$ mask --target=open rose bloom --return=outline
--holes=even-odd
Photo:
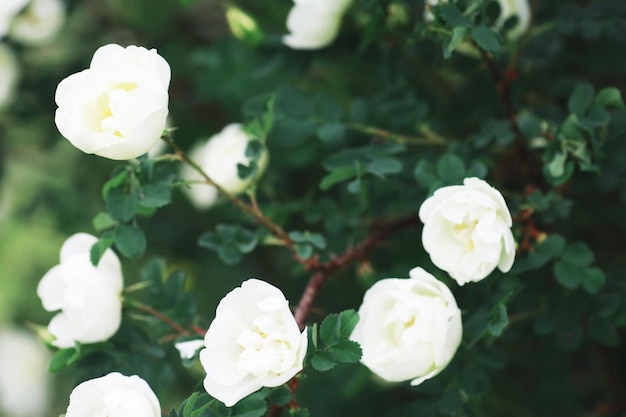
[[[205,336],[205,348],[200,353],[200,360],[207,374],[203,384],[207,392],[230,407],[243,398],[263,387],[274,387],[284,384],[296,375],[303,367],[303,362],[307,349],[307,334],[306,330],[301,333],[284,296],[279,289],[261,280],[251,279],[242,283],[241,287],[234,289],[221,300],[216,311],[216,315]]]
[[[351,338],[360,344],[363,352],[361,362],[377,375],[390,382],[397,382],[411,380],[411,385],[417,385],[441,372],[452,359],[461,341],[462,333],[461,313],[451,292],[446,286],[421,268],[415,268],[410,271],[410,279],[389,278],[376,282],[366,293],[359,311],[360,320],[352,333]]]
[[[161,417],[161,409],[158,399],[146,381],[136,375],[127,376],[114,372],[101,377],[89,380],[82,383],[75,387],[71,394],[68,408],[65,417],[80,417],[95,416],[118,417]]]
[[[512,266],[515,256],[515,242],[511,231],[512,219],[505,201],[500,192],[479,178],[466,178],[463,185],[440,188],[421,205],[419,212],[419,216],[423,223],[422,242],[432,261],[436,266],[444,270],[461,285],[470,282],[480,281],[486,277],[497,267],[503,272],[508,272]]]
[[[95,52],[89,68],[66,78],[59,83],[56,91],[55,100],[58,107],[55,118],[56,125],[62,135],[76,147],[84,152],[116,160],[126,160],[135,158],[149,151],[160,138],[164,130],[168,113],[168,91],[171,73],[169,65],[156,51],[132,45],[125,48],[115,44],[110,44],[100,48]]]
[[[60,348],[73,347],[75,342],[92,343],[108,340],[118,330],[121,320],[123,279],[120,261],[111,249],[106,250],[97,267],[92,265],[90,258],[90,248],[98,239],[86,233],[78,233],[67,239],[61,248],[60,263],[49,270],[40,281],[37,292],[45,309],[49,311],[59,311],[52,319],[48,326],[48,330],[56,339],[51,343]]]

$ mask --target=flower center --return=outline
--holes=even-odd
[[[478,223],[478,220],[472,220],[470,221],[464,221],[463,223],[454,225],[453,227],[454,235],[456,236],[457,240],[461,241],[469,252],[473,252],[475,248],[475,243],[473,238],[476,227]]]
[[[237,340],[237,342],[242,350],[238,357],[237,366],[238,370],[244,374],[252,374],[257,377],[264,377],[269,373],[280,374],[290,369],[297,358],[293,348],[284,330],[281,322],[271,315],[267,314],[259,317],[254,320],[252,328],[243,331]]]
[[[100,121],[100,128],[103,133],[112,134],[121,138],[123,137],[122,131],[124,130],[124,116],[125,110],[129,108],[134,100],[137,84],[132,82],[114,84],[109,90],[103,93],[94,101],[93,110]]]

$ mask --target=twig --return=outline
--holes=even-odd
[[[416,213],[410,213],[410,214],[394,219],[379,227],[372,233],[366,239],[356,246],[347,250],[342,254],[326,262],[313,267],[316,271],[310,280],[299,302],[295,312],[295,319],[301,329],[303,329],[305,321],[318,293],[322,286],[331,275],[340,269],[349,264],[360,259],[364,258],[366,254],[391,234],[411,225],[418,224],[418,217]]]
[[[163,138],[172,148],[181,161],[185,162],[203,177],[206,183],[216,188],[219,193],[230,200],[232,204],[238,207],[245,213],[253,218],[277,238],[287,247],[293,251],[295,248],[295,244],[283,229],[262,213],[256,204],[249,205],[243,200],[235,195],[231,194],[209,177],[203,169],[196,162],[189,158],[185,152],[177,145],[169,135],[164,135]]]
[[[377,137],[390,140],[402,144],[425,145],[444,145],[447,143],[446,139],[436,133],[425,127],[420,128],[421,136],[407,136],[398,134],[374,127],[367,126],[356,124],[346,124],[345,127],[349,129]]]
[[[133,300],[134,301],[129,302],[130,306],[147,313],[155,317],[163,322],[179,333],[179,335],[187,336],[191,336],[191,333],[180,325],[162,313],[152,307],[138,302]]]

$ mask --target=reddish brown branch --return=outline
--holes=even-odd
[[[338,270],[356,261],[364,258],[368,252],[379,244],[390,235],[405,228],[405,227],[418,224],[418,217],[416,213],[410,213],[410,214],[394,219],[378,227],[364,240],[356,246],[347,250],[342,254],[324,263],[313,266],[316,271],[310,280],[300,300],[295,312],[295,318],[301,329],[303,329],[306,318],[320,289],[329,277]]]
[[[130,305],[135,308],[139,310],[143,311],[155,317],[161,321],[166,324],[174,330],[178,332],[179,335],[190,336],[191,334],[190,332],[164,314],[149,306],[141,303],[135,302],[131,302]]]

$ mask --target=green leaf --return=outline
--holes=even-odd
[[[151,208],[159,208],[165,206],[171,202],[171,195],[172,189],[170,184],[161,182],[146,184],[148,185],[143,186],[139,202],[140,206]]]
[[[359,174],[362,174],[364,170],[362,170],[358,167],[354,165],[340,167],[334,170],[330,173],[323,177],[319,185],[319,188],[324,191],[328,190],[334,185],[345,180],[353,178]]]
[[[105,232],[98,240],[90,249],[90,260],[93,265],[97,266],[101,258],[104,254],[107,249],[114,243],[115,239],[112,232]]]
[[[448,59],[451,55],[451,54],[464,39],[467,33],[467,27],[457,26],[452,30],[452,35],[445,46],[444,51],[444,58]]]
[[[470,397],[477,398],[489,392],[490,384],[490,379],[488,374],[483,369],[476,366],[470,365],[461,372],[459,378],[459,387]]]
[[[303,259],[307,259],[311,257],[313,254],[314,250],[312,246],[310,244],[306,243],[299,243],[294,246],[299,257]]]
[[[485,334],[487,327],[489,323],[490,311],[485,308],[481,308],[472,314],[464,325],[464,330],[463,335],[468,341],[470,347],[474,345]]]
[[[217,249],[218,255],[222,261],[228,265],[235,265],[239,263],[242,258],[242,254],[238,247],[232,244],[221,244]]]
[[[359,315],[355,310],[351,309],[349,310],[342,311],[339,315],[340,324],[339,337],[342,340],[350,339],[349,338],[359,321]]]
[[[131,181],[130,184],[118,186],[109,190],[106,196],[106,208],[110,215],[115,219],[122,222],[126,222],[133,218],[140,199],[139,188]]]
[[[414,176],[418,183],[423,186],[428,188],[440,182],[440,180],[437,174],[436,168],[434,164],[426,160],[420,160],[416,166],[414,172]]]
[[[330,123],[321,126],[318,128],[317,133],[318,136],[322,141],[330,143],[338,143],[342,142],[345,136],[346,128],[342,123]]]
[[[357,342],[350,340],[343,340],[338,343],[328,348],[328,350],[339,363],[355,363],[360,360],[362,355],[362,351],[360,346]]]
[[[102,198],[106,201],[108,193],[111,189],[116,188],[120,186],[126,182],[129,177],[130,171],[125,167],[124,167],[111,178],[103,185],[102,194]]]
[[[327,371],[335,367],[337,363],[334,356],[329,352],[321,350],[318,350],[312,358],[311,361],[311,366],[316,370],[322,372]]]
[[[591,339],[602,345],[609,347],[614,347],[620,345],[620,339],[618,334],[613,324],[607,319],[600,319],[592,319],[589,324],[589,335]]]
[[[92,222],[93,226],[96,231],[102,231],[115,226],[118,222],[114,219],[106,212],[100,212],[93,218]]]
[[[272,389],[266,398],[268,403],[274,405],[283,406],[287,404],[291,399],[292,395],[290,390],[285,384],[280,386]]]
[[[398,159],[390,157],[377,157],[367,164],[365,169],[370,173],[384,179],[386,174],[393,174],[398,173],[402,171],[402,163]]]
[[[564,287],[570,289],[575,289],[583,282],[584,278],[584,274],[578,266],[564,261],[560,261],[554,264],[554,272],[557,282]]]
[[[264,146],[263,142],[257,139],[254,139],[249,141],[246,147],[245,152],[245,156],[251,160],[258,161],[262,155],[264,151]]]
[[[243,180],[249,179],[255,177],[258,171],[258,164],[254,161],[249,161],[248,166],[240,163],[237,164],[237,173],[239,178]]]
[[[577,242],[568,245],[562,255],[562,259],[572,265],[583,267],[588,266],[593,263],[594,259],[594,254],[586,244],[582,242]]]
[[[494,337],[499,337],[503,333],[504,329],[508,326],[509,322],[506,305],[504,304],[499,304],[495,314],[490,321],[487,327],[487,331]]]
[[[480,25],[475,27],[471,29],[472,36],[480,48],[488,52],[496,54],[501,51],[501,44],[499,35],[491,29],[484,25]]]
[[[615,107],[622,109],[626,108],[624,104],[620,90],[614,87],[608,87],[599,91],[595,98],[595,103],[601,106],[606,107],[610,106]]]
[[[80,353],[77,349],[72,347],[73,348],[68,348],[62,349],[56,352],[52,357],[49,364],[48,369],[49,372],[53,373],[63,368],[64,367],[73,363],[80,357]]]
[[[445,4],[439,5],[433,8],[436,14],[442,19],[449,25],[456,28],[457,27],[468,28],[472,26],[472,21],[464,15],[461,11],[456,5],[447,3]]]
[[[146,249],[146,241],[144,233],[142,229],[136,225],[132,224],[118,224],[114,230],[114,234],[115,244],[118,250],[127,258],[135,258],[143,255]]]
[[[582,284],[584,290],[588,293],[592,295],[596,294],[604,287],[606,282],[606,278],[604,272],[598,268],[592,267],[594,268],[584,268],[584,276]]]
[[[233,408],[232,417],[261,417],[266,413],[267,409],[267,404],[265,400],[261,398],[255,397],[254,394],[239,401]]]
[[[185,403],[183,409],[183,417],[190,417],[191,413],[192,412],[200,394],[201,393],[195,392],[192,395],[185,400]]]
[[[465,164],[461,158],[453,154],[445,154],[438,160],[437,167],[437,171],[438,175],[445,183],[449,185],[457,183],[461,183],[465,176]]]
[[[567,153],[561,152],[556,152],[553,158],[546,166],[548,172],[551,177],[555,178],[559,178],[563,176],[565,172],[565,166],[567,159]]]
[[[587,83],[585,83],[577,86],[576,88],[570,97],[568,103],[568,108],[570,112],[576,115],[580,118],[583,117],[589,108],[594,98],[594,94],[595,92],[593,86]]]
[[[341,325],[340,316],[336,314],[330,314],[323,320],[320,329],[320,339],[326,346],[330,346],[334,345],[340,341],[340,333]]]

